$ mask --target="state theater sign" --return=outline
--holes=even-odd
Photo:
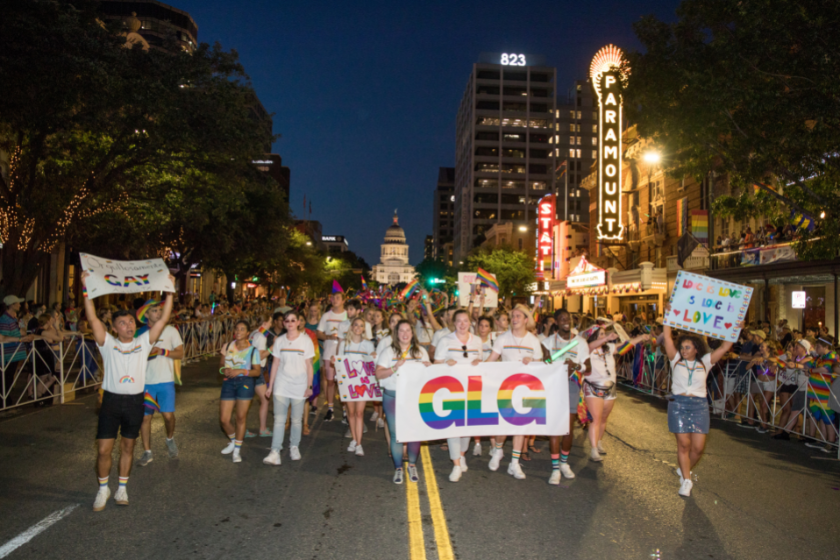
[[[623,237],[624,229],[622,221],[621,181],[622,159],[622,144],[621,139],[623,114],[622,109],[622,83],[628,71],[626,67],[622,68],[623,54],[619,48],[609,44],[597,52],[591,63],[590,75],[598,100],[599,107],[598,142],[598,187],[599,193],[597,235],[598,240],[620,241]]]

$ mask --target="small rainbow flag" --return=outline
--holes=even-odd
[[[367,291],[368,289],[368,288],[367,284],[363,275],[361,277],[361,286],[363,291]]]
[[[479,267],[477,273],[476,278],[482,286],[485,286],[497,293],[499,292],[499,287],[496,280],[496,277],[483,269]]]
[[[408,299],[418,290],[420,286],[419,281],[415,279],[406,286],[402,291],[400,295],[401,299]]]
[[[618,353],[621,357],[627,354],[631,351],[633,350],[634,346],[630,344],[629,340],[622,345],[618,348]]]
[[[340,285],[337,280],[333,280],[332,289],[332,293],[343,293],[344,291]]]
[[[305,331],[312,341],[315,354],[313,360],[313,392],[309,399],[310,403],[314,403],[317,397],[320,393],[320,377],[321,359],[319,341],[315,332],[309,329],[305,329]]]
[[[151,411],[152,413],[156,412],[160,412],[160,408],[158,404],[154,398],[147,392],[145,392],[144,399],[144,405],[147,411]]]
[[[697,240],[703,244],[708,245],[709,216],[707,210],[691,210],[690,214],[691,232]]]

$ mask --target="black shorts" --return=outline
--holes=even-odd
[[[116,439],[118,432],[124,439],[136,439],[139,435],[145,413],[144,402],[144,393],[128,395],[117,394],[105,391],[103,397],[99,415],[96,439]]]
[[[798,390],[798,386],[795,384],[784,384],[779,387],[778,392],[781,393],[788,393],[792,394],[796,392]]]

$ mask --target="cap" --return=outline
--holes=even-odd
[[[803,347],[806,351],[808,354],[811,350],[811,346],[810,342],[804,339],[800,340],[796,343]]]
[[[662,317],[658,317],[655,322],[660,325],[664,325],[664,320]]]
[[[763,340],[766,340],[767,335],[766,334],[763,330],[754,330],[750,333],[757,336]]]
[[[148,310],[160,304],[160,302],[152,299],[148,300],[137,310],[136,315],[138,321],[142,323],[147,323],[146,314]]]
[[[5,297],[3,301],[6,306],[10,306],[15,304],[24,302],[24,300],[13,295],[9,295]]]

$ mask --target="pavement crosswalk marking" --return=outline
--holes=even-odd
[[[440,497],[428,445],[423,445],[421,452],[424,477],[434,530],[438,560],[454,560],[454,556],[449,533]]]
[[[5,558],[15,550],[25,544],[57,522],[71,513],[80,504],[74,504],[61,510],[54,512],[5,544],[0,549],[0,559]]]

